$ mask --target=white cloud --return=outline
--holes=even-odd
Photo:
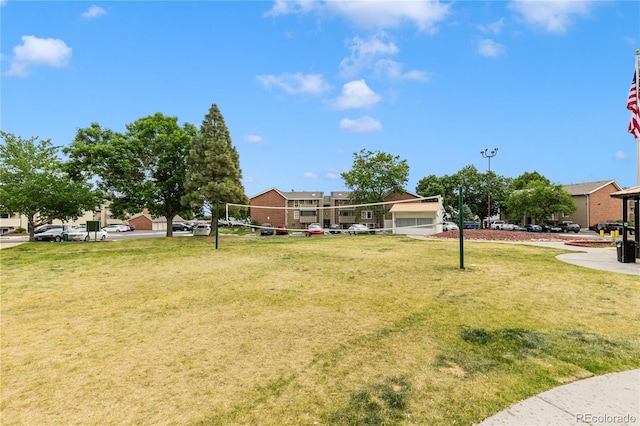
[[[495,57],[502,56],[506,55],[506,46],[498,43],[490,39],[482,39],[478,44],[478,53],[483,56],[488,57]]]
[[[21,37],[23,44],[14,47],[14,56],[11,62],[10,68],[5,75],[26,77],[30,74],[32,69],[40,66],[57,67],[63,67],[67,66],[72,54],[72,49],[66,45],[64,40],[48,38],[44,39],[30,35]]]
[[[107,14],[106,10],[101,7],[96,5],[92,5],[88,10],[84,12],[81,16],[86,19],[92,19]]]
[[[364,40],[359,37],[354,37],[350,42],[350,47],[351,53],[349,57],[343,59],[340,64],[341,71],[344,76],[351,77],[356,75],[361,71],[372,67],[378,57],[397,54],[399,50],[393,42],[387,42],[383,40],[384,36],[381,37],[373,36],[368,40]]]
[[[274,87],[280,88],[290,94],[305,94],[318,95],[328,90],[332,87],[325,81],[321,74],[306,74],[298,73],[294,74],[286,73],[279,76],[269,75],[258,75],[256,78],[265,88],[270,89]]]
[[[426,72],[415,70],[403,72],[403,65],[386,57],[396,55],[399,51],[398,47],[392,42],[386,40],[386,36],[383,34],[378,36],[372,36],[368,40],[364,40],[359,37],[355,37],[349,41],[351,51],[350,56],[342,60],[340,66],[342,75],[349,78],[353,77],[365,70],[372,69],[376,77],[382,76],[394,79],[400,79],[424,81],[428,80],[428,75]]]
[[[323,15],[333,14],[343,17],[355,25],[370,28],[393,28],[408,23],[416,26],[419,30],[434,33],[436,24],[444,20],[451,12],[451,4],[442,4],[439,0],[407,1],[371,0],[367,1],[339,0],[320,1],[316,0],[277,0],[270,11],[265,14],[271,16],[276,16],[288,14],[296,14],[315,13]]]
[[[259,143],[263,141],[262,137],[258,135],[248,135],[244,138],[248,142],[255,143]]]
[[[425,71],[413,70],[405,72],[403,70],[403,65],[395,61],[388,59],[381,59],[376,62],[375,69],[376,75],[384,75],[391,79],[426,81],[430,79],[429,75]]]
[[[317,179],[318,175],[312,172],[305,172],[303,175],[304,178],[311,179]]]
[[[326,173],[325,177],[332,180],[336,180],[341,179],[341,176],[339,172],[334,170],[330,170],[330,171]]]
[[[541,1],[519,0],[512,0],[508,7],[523,18],[525,22],[535,27],[540,27],[549,32],[560,33],[564,33],[572,23],[573,16],[585,16],[589,14],[591,7],[598,2],[567,0]]]
[[[485,26],[481,25],[478,26],[479,30],[485,33],[500,34],[504,25],[504,18],[501,18],[501,19],[495,22],[489,24]]]
[[[376,93],[368,87],[364,79],[348,82],[343,86],[341,94],[337,99],[329,102],[332,107],[337,109],[341,109],[364,108],[373,106],[382,100],[381,96]]]
[[[615,160],[620,161],[624,161],[629,159],[630,157],[628,154],[622,151],[617,151],[615,154]]]
[[[339,128],[342,130],[349,131],[356,133],[364,133],[377,132],[382,130],[382,125],[379,121],[366,115],[362,117],[354,120],[347,118],[342,119],[339,124]]]

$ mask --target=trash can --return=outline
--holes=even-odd
[[[63,233],[62,238],[63,236],[63,241],[66,241],[64,242],[68,241],[68,235],[65,231],[65,233]]]
[[[633,240],[627,240],[626,244],[621,240],[616,241],[617,259],[618,261],[624,263],[636,263],[636,242]]]
[[[636,261],[636,242],[633,240],[627,240],[624,251],[624,258],[623,262],[626,263],[635,263]]]

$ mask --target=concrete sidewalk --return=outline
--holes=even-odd
[[[548,425],[552,426],[571,425],[640,425],[640,369],[608,374],[578,381],[552,389],[523,401],[481,422],[478,426],[489,426],[504,425],[521,426],[528,425],[537,426]]]
[[[571,253],[567,253],[556,256],[556,258],[567,263],[588,268],[626,274],[636,275],[640,275],[640,258],[634,263],[622,263],[617,260],[617,251],[616,247],[607,247],[601,248],[583,247],[567,245],[563,242],[517,242],[520,244],[534,245],[544,247],[555,248],[574,251]]]

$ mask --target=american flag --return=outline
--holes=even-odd
[[[640,60],[640,58],[636,56],[636,70],[635,70],[628,98],[627,109],[631,111],[631,116],[628,128],[628,131],[633,134],[636,140],[640,140],[640,103],[638,91],[638,63]]]

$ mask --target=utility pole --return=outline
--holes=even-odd
[[[494,148],[490,153],[488,149],[480,152],[483,157],[488,159],[488,172],[487,176],[488,180],[488,202],[487,229],[490,229],[491,223],[491,174],[490,176],[491,170],[490,166],[491,158],[497,156],[498,148]]]

